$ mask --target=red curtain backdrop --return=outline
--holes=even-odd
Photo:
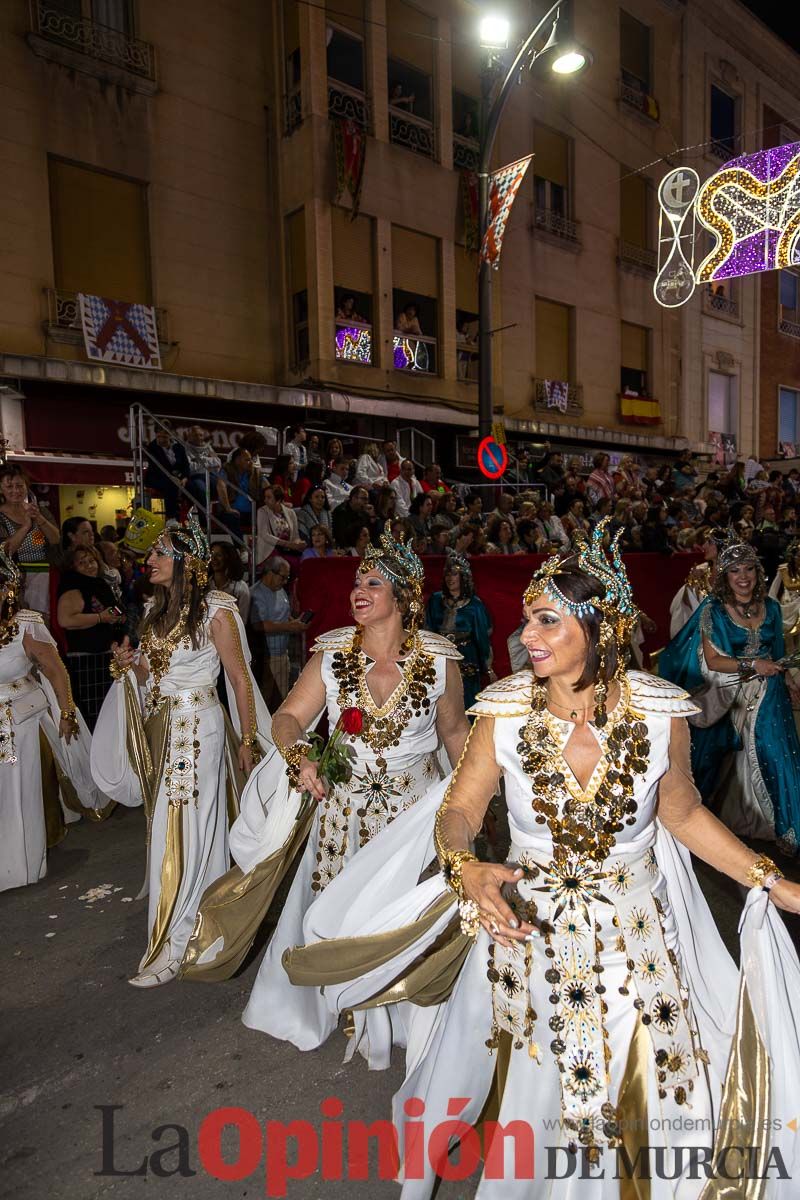
[[[478,556],[471,560],[476,592],[488,609],[493,625],[494,669],[499,678],[510,672],[506,640],[522,618],[522,597],[532,575],[544,559],[540,556],[490,556]],[[300,564],[297,588],[300,611],[312,610],[315,614],[309,629],[308,645],[312,645],[314,637],[331,629],[352,624],[349,601],[358,561],[353,557],[334,557],[326,559],[307,559]],[[625,560],[637,605],[657,623],[657,631],[646,639],[645,648],[648,652],[662,648],[669,639],[669,605],[698,557],[680,554],[669,557],[650,554],[629,554]],[[425,597],[440,589],[444,558],[427,556],[424,560],[426,574]]]

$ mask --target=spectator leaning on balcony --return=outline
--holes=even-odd
[[[300,540],[297,517],[293,509],[284,503],[284,493],[282,487],[269,485],[262,490],[262,505],[257,509],[256,524],[256,563],[261,564],[277,551],[299,556],[306,547],[305,541]]]
[[[419,311],[417,304],[413,302],[409,302],[397,316],[395,324],[395,328],[397,332],[405,335],[413,335],[422,336],[422,332],[418,316]]]
[[[337,307],[336,320],[342,322],[351,322],[361,324],[365,324],[369,323],[365,319],[358,311],[356,305],[356,300],[354,294],[346,294],[341,297]]]
[[[147,446],[147,464],[144,475],[144,485],[146,489],[156,492],[163,497],[166,518],[178,518],[181,496],[178,484],[187,485],[191,472],[190,463],[183,445],[175,438],[169,426],[159,429],[154,438]]]
[[[340,547],[347,548],[352,545],[354,539],[358,532],[365,524],[369,524],[367,509],[369,499],[367,489],[361,486],[354,486],[350,492],[345,502],[335,509],[332,516],[332,528],[335,544]]]
[[[334,462],[328,477],[323,484],[325,493],[331,512],[335,511],[341,504],[347,500],[351,492],[351,486],[347,481],[350,459],[341,453]]]
[[[369,489],[374,488],[388,482],[385,470],[379,460],[379,451],[376,442],[368,442],[364,447],[364,452],[357,458],[354,480],[354,485],[361,485]]]
[[[307,434],[305,428],[301,425],[296,425],[291,427],[291,440],[285,445],[285,451],[297,465],[299,471],[306,466],[308,459],[306,446]]]
[[[410,506],[414,498],[423,492],[423,488],[415,474],[413,462],[408,458],[401,461],[399,475],[393,481],[391,486],[396,496],[396,504],[395,509],[397,516],[404,517],[409,516]]]
[[[412,114],[416,97],[414,93],[408,95],[404,94],[403,84],[398,81],[391,85],[389,93],[389,105],[396,108],[404,107]]]

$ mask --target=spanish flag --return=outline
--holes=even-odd
[[[651,425],[659,424],[661,421],[659,401],[653,399],[629,395],[620,395],[620,420],[625,423]]]

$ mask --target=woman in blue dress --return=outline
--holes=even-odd
[[[775,840],[786,853],[798,854],[800,834],[800,748],[791,705],[799,699],[795,687],[785,679],[783,622],[779,603],[767,596],[763,569],[752,546],[734,539],[732,532],[718,559],[717,579],[712,591],[662,653],[659,666],[662,676],[690,691],[703,712],[691,720],[692,770],[703,799],[718,808],[721,819],[740,836]]]
[[[491,637],[492,625],[486,608],[475,592],[471,568],[467,559],[453,551],[449,551],[444,569],[442,590],[431,595],[426,608],[425,628],[449,639],[457,648],[462,656],[460,663],[464,693],[465,709],[472,705],[482,685],[482,676],[487,675],[493,681]]]

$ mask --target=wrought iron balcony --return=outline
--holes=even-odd
[[[479,145],[478,140],[453,134],[453,169],[460,170],[477,171],[479,166]]]
[[[372,325],[360,322],[337,320],[335,338],[335,356],[337,360],[367,365],[372,365],[372,348],[373,340]]]
[[[419,374],[437,374],[436,357],[437,343],[436,339],[420,335],[409,335],[396,330],[393,339],[393,369],[413,372]]]
[[[656,272],[657,266],[657,252],[620,239],[618,245],[618,257],[621,265],[648,273]]]
[[[409,113],[404,110],[395,108],[389,105],[390,127],[390,141],[409,149],[414,152],[430,158],[435,158],[435,135],[433,125],[428,121]]]
[[[30,0],[31,30],[36,37],[120,69],[150,81],[155,81],[156,75],[155,49],[151,44],[85,17],[76,16],[44,0]]]
[[[579,224],[551,209],[534,206],[534,230],[546,233],[566,243],[570,243],[574,246],[579,246]]]
[[[583,412],[583,394],[581,385],[565,382],[559,388],[560,381],[547,380],[539,378],[534,378],[534,407],[537,412],[551,414],[559,412],[567,416],[580,416]],[[562,386],[566,386],[566,405],[564,406]]]
[[[47,331],[51,333],[59,331],[67,335],[64,340],[79,342],[82,332],[79,306],[77,293],[69,291],[47,288],[45,292],[47,303]],[[169,338],[167,312],[165,308],[155,308],[158,339],[161,344],[168,344]]]
[[[329,77],[328,82],[328,108],[329,116],[348,119],[352,120],[365,127],[369,126],[369,103],[364,93]]]
[[[736,155],[735,143],[734,139],[715,139],[710,142],[708,146],[708,153],[713,157],[722,162],[728,161]]]
[[[622,103],[655,122],[659,121],[660,113],[658,102],[654,97],[647,92],[644,84],[628,73],[623,71],[623,75],[620,81],[620,89],[619,98]]]
[[[785,309],[781,305],[778,325],[779,331],[789,336],[800,339],[800,324],[797,320],[797,313],[796,309]]]
[[[714,291],[711,284],[707,284],[703,293],[703,307],[706,312],[716,316],[720,316],[732,319],[739,319],[739,302],[720,291]]]

